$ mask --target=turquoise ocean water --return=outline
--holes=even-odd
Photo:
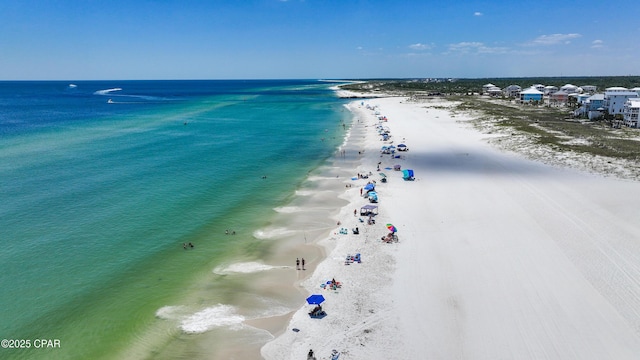
[[[197,285],[215,267],[239,256],[256,260],[269,250],[270,242],[255,238],[254,232],[268,224],[276,207],[285,205],[310,172],[322,164],[343,140],[343,122],[348,121],[342,105],[326,83],[305,81],[93,81],[83,82],[0,82],[0,327],[1,339],[59,339],[61,348],[0,349],[0,358],[51,359],[96,358],[119,358],[123,349],[139,346],[141,356],[152,358],[146,351],[155,351],[160,358],[165,350],[148,339],[149,328],[158,327],[158,311],[202,291]],[[209,284],[219,303],[234,302],[234,294],[242,285],[222,278]],[[194,249],[183,250],[183,243],[194,243]],[[226,228],[237,232],[235,236],[223,235]],[[159,325],[173,329],[175,324]]]

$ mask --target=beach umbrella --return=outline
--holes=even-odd
[[[397,229],[394,225],[390,224],[386,224],[387,229],[392,232],[394,233],[397,232]]]
[[[325,298],[320,294],[313,294],[306,299],[307,303],[311,305],[318,305],[324,302]]]
[[[374,185],[370,183],[371,184],[367,184],[364,188],[365,191],[369,191],[374,189],[375,187],[375,185]]]

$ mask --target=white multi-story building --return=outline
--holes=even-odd
[[[583,89],[584,93],[585,92],[593,94],[594,93],[597,91],[597,87],[592,85],[585,85],[580,87]]]
[[[488,89],[487,92],[490,96],[494,96],[494,97],[502,95],[502,89],[496,86],[495,86]]]
[[[539,91],[544,93],[545,87],[544,85],[540,84],[535,84],[531,86],[533,88]]]
[[[543,91],[545,95],[551,95],[558,91],[559,90],[558,87],[549,85],[551,86],[545,86]]]
[[[570,94],[577,93],[578,91],[578,87],[572,84],[566,84],[560,88],[560,90],[566,92],[564,93]]]
[[[482,90],[483,94],[487,94],[491,88],[497,87],[493,84],[489,83],[484,85],[483,84]]]
[[[504,95],[511,98],[514,97],[519,97],[519,95],[522,90],[520,86],[518,85],[510,85],[504,89]]]
[[[636,92],[630,91],[625,88],[607,88],[607,91],[605,91],[604,102],[604,107],[610,115],[615,115],[622,114],[624,109],[625,103],[628,99],[634,98],[638,98],[638,94]]]
[[[623,92],[630,91],[627,88],[623,87],[610,87],[605,89],[605,92]]]
[[[631,127],[638,128],[638,119],[640,112],[640,98],[631,98],[626,101],[623,108],[623,121],[626,126]]]

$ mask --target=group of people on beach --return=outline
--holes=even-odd
[[[340,355],[340,351],[339,353],[336,349],[333,349],[331,355],[331,360],[338,360]],[[312,349],[310,349],[307,355],[307,360],[316,360],[316,358]]]
[[[304,258],[296,258],[296,269],[298,270],[303,269],[301,270],[306,270],[305,266],[305,262],[306,263]],[[301,265],[302,267],[299,266]]]

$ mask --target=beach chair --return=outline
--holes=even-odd
[[[360,253],[357,253],[353,259],[354,263],[355,262],[361,263],[361,257]]]
[[[353,261],[353,257],[349,254],[347,254],[345,261],[345,265],[350,265]]]

